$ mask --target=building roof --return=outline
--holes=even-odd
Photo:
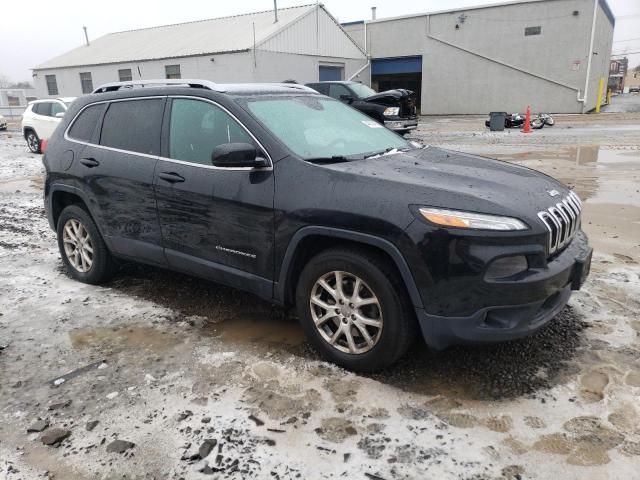
[[[79,66],[129,62],[244,51],[267,40],[316,8],[315,4],[278,9],[278,22],[274,22],[274,14],[273,10],[141,29],[124,31],[108,34],[91,41],[89,46],[84,45],[36,66],[34,70]]]
[[[460,12],[507,6],[517,5],[521,4],[554,1],[552,0],[509,0],[496,3],[491,3],[482,5],[478,5],[433,11],[392,17],[387,17],[369,20],[364,20],[365,23],[378,23],[396,20],[433,15],[446,14]],[[599,3],[606,15],[613,25],[615,22],[615,18],[606,0],[599,0]],[[358,22],[349,22],[341,25]]]

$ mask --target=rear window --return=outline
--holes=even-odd
[[[100,145],[116,148],[123,150],[153,155],[159,155],[160,147],[160,134],[164,103],[164,99],[145,99],[116,102],[110,104],[104,118],[100,140]]]
[[[93,105],[85,108],[75,120],[69,132],[69,137],[86,142],[90,142],[97,123],[104,109],[105,105],[103,103],[98,105]]]

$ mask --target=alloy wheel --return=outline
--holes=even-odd
[[[69,262],[78,272],[85,273],[91,269],[93,262],[93,245],[91,237],[89,233],[82,223],[78,219],[71,218],[65,224],[63,230],[63,241],[65,254]]]
[[[38,151],[39,147],[39,141],[37,137],[34,133],[29,133],[27,136],[27,140],[28,146],[31,151],[35,153]]]
[[[380,338],[383,326],[383,318],[380,302],[372,289],[360,278],[352,273],[341,271],[331,271],[318,279],[311,290],[310,307],[313,321],[322,338],[333,347],[342,352],[352,354],[362,354],[367,352],[375,346]]]

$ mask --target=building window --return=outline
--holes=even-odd
[[[82,93],[85,94],[90,93],[94,90],[93,89],[92,77],[90,72],[82,72],[84,73],[80,73],[80,77]]]
[[[57,85],[56,76],[54,75],[45,75],[45,78],[47,86],[48,95],[58,95],[58,89]]]
[[[166,78],[169,79],[179,79],[181,78],[180,65],[166,65],[165,68]]]
[[[526,36],[539,35],[541,34],[541,26],[535,26],[531,27],[525,27],[524,31],[524,35]]]
[[[123,82],[132,80],[132,70],[130,69],[119,69],[118,71],[119,81]]]

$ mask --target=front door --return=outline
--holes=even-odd
[[[169,265],[177,269],[196,274],[270,298],[272,293],[273,267],[273,210],[274,182],[272,168],[254,169],[249,168],[237,169],[215,167],[211,165],[211,155],[214,147],[227,143],[253,143],[259,151],[263,150],[256,140],[230,113],[220,106],[204,99],[182,98],[170,98],[169,119],[165,118],[163,156],[158,162],[154,182],[165,255]]]

